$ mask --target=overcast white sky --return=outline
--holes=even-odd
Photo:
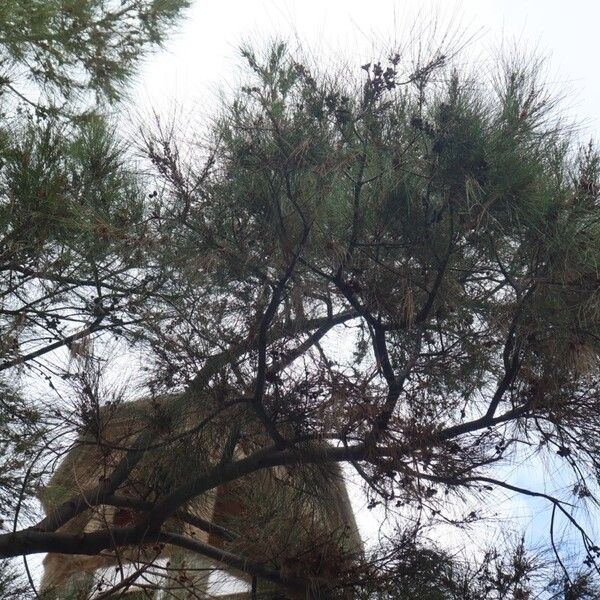
[[[411,34],[411,29],[429,29],[436,20],[438,32],[451,31],[468,44],[462,54],[464,58],[482,66],[504,47],[514,44],[549,60],[548,81],[557,92],[567,92],[563,109],[584,126],[583,135],[600,137],[600,79],[598,73],[600,2],[595,0],[238,0],[195,0],[177,34],[171,38],[164,51],[148,59],[134,88],[135,106],[150,106],[160,112],[171,111],[174,106],[182,106],[187,118],[191,113],[201,117],[209,113],[217,88],[231,86],[237,79],[236,71],[240,64],[238,49],[242,42],[261,43],[274,38],[283,38],[302,45],[311,55],[321,57],[324,62],[342,57],[358,66],[397,43],[402,44]]]

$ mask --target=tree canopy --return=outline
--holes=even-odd
[[[45,107],[8,121],[2,130],[0,182],[2,369],[7,375],[2,388],[1,439],[6,460],[0,480],[3,514],[16,531],[0,536],[0,556],[9,557],[49,551],[85,553],[86,538],[78,541],[56,530],[77,515],[76,502],[59,506],[55,518],[27,529],[18,515],[29,493],[42,484],[78,431],[88,431],[103,404],[124,400],[102,386],[103,349],[115,343],[140,355],[147,394],[182,392],[191,404],[207,390],[221,390],[224,413],[241,397],[260,421],[271,444],[244,459],[199,472],[190,467],[189,482],[167,492],[145,511],[145,524],[158,533],[170,513],[212,486],[268,466],[341,462],[361,476],[372,507],[383,506],[398,530],[347,573],[341,573],[327,593],[349,588],[362,598],[532,598],[537,593],[558,598],[593,598],[599,548],[578,506],[597,511],[600,430],[599,377],[599,157],[593,145],[581,146],[559,117],[532,61],[504,61],[492,75],[467,76],[441,51],[417,66],[398,53],[340,73],[323,72],[279,43],[262,54],[243,49],[248,78],[196,141],[184,142],[171,127],[146,127],[137,159],[100,115],[69,121]],[[104,2],[71,3],[86,12],[74,17],[62,1],[23,14],[21,1],[0,8],[0,24],[23,18],[29,39],[1,38],[7,62],[42,64],[43,76],[26,66],[24,77],[68,98],[72,90],[90,90],[116,99],[132,60],[180,10],[182,2],[133,2],[111,13]],[[555,565],[545,564],[520,542],[464,564],[420,535],[441,523],[469,525],[480,518],[500,490],[545,501],[549,505],[548,543]],[[536,469],[561,467],[567,492],[517,485],[504,468],[518,459]],[[150,437],[161,439],[167,453],[183,441],[164,428],[144,432],[130,451],[141,457]],[[567,525],[580,541],[580,553],[570,561],[555,537],[559,526]],[[134,526],[122,539],[107,531],[105,548],[144,539]],[[116,491],[108,484],[92,500],[100,506]],[[310,440],[328,440],[328,449],[311,453]],[[27,383],[29,396],[18,393],[18,379]],[[89,31],[73,46],[74,31]],[[477,507],[460,516],[460,505]]]
[[[0,382],[0,508],[3,529],[8,529],[33,493],[43,469],[37,462],[48,445],[48,420],[33,391],[23,392],[23,381],[51,383],[50,375],[42,370],[37,358],[81,338],[98,327],[98,311],[84,281],[94,269],[95,261],[110,255],[109,244],[98,232],[103,227],[113,227],[116,215],[136,214],[140,189],[131,170],[123,167],[123,149],[108,118],[102,116],[109,104],[125,96],[125,84],[142,56],[161,43],[186,4],[186,0],[134,0],[121,3],[103,0],[64,1],[8,0],[0,5],[0,362],[2,371]],[[5,560],[0,575],[0,594],[4,597],[25,598],[27,592]],[[84,323],[83,333],[72,328]],[[50,400],[44,407],[55,411]]]

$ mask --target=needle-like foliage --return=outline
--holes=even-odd
[[[68,460],[75,460],[85,442],[104,457],[102,482],[61,503],[32,529],[0,537],[1,557],[49,551],[82,555],[165,539],[196,548],[192,539],[172,538],[168,520],[204,493],[255,478],[266,468],[310,471],[330,462],[343,462],[365,483],[370,505],[401,526],[397,538],[343,564],[330,564],[317,552],[307,589],[315,597],[532,598],[534,593],[569,599],[593,597],[599,549],[590,521],[578,507],[597,510],[600,438],[599,366],[600,318],[599,157],[593,145],[579,147],[529,61],[507,61],[492,75],[465,76],[442,51],[414,66],[401,54],[336,73],[324,73],[277,43],[263,54],[244,49],[248,80],[222,106],[200,141],[182,142],[176,128],[145,129],[140,146],[147,169],[140,169],[102,118],[55,119],[45,106],[0,131],[0,213],[3,333],[1,369],[48,383],[54,402],[39,402],[39,422],[54,426],[57,435],[40,451],[41,465],[52,471],[58,454],[72,444]],[[70,86],[117,97],[131,57],[125,39],[155,41],[158,24],[171,20],[181,3],[125,3],[122,9],[86,2],[72,4],[95,13],[82,23],[60,4],[37,7],[26,18],[60,25],[63,34],[88,25],[85,53],[63,41],[52,47],[6,38],[6,61],[50,60],[44,80],[31,71],[22,76],[68,99]],[[503,492],[548,504],[547,542],[557,569],[541,565],[521,544],[467,563],[421,539],[444,525],[475,526],[497,502]],[[247,492],[228,522],[235,531],[227,543],[229,566],[261,564],[272,580],[289,584],[289,565],[277,562],[275,541],[302,527],[300,500],[308,494],[323,504],[318,475],[272,506]],[[103,414],[126,409],[102,388],[101,349],[125,343],[141,353],[150,397],[176,397],[168,414],[142,419],[121,448],[103,428]],[[64,532],[84,513],[117,506],[134,466],[156,463],[157,471],[143,476],[172,483],[135,507],[135,517],[84,537]],[[185,452],[218,422],[220,460]],[[207,396],[217,403],[214,417],[183,427],[182,414],[205,414]],[[507,467],[517,464],[539,477],[527,485],[511,477]],[[559,542],[563,528],[577,538],[578,550],[569,557]],[[254,527],[263,551],[247,557],[256,547],[243,536]],[[107,84],[102,74],[115,60],[124,65]],[[65,51],[73,55],[59,78],[53,75]],[[111,46],[102,65],[89,58]],[[147,460],[149,452],[164,452],[160,461]],[[115,452],[128,452],[125,463],[117,461]],[[151,5],[161,16],[143,17]],[[163,474],[171,459],[173,480]],[[70,383],[73,401],[64,400]]]
[[[32,506],[30,501],[46,468],[38,461],[56,432],[51,433],[52,402],[44,402],[45,411],[34,400],[40,393],[39,380],[52,385],[48,371],[40,372],[39,357],[63,347],[84,348],[86,336],[102,327],[106,316],[99,282],[108,263],[112,274],[123,273],[120,283],[125,283],[131,262],[122,251],[134,238],[142,238],[140,188],[130,168],[124,168],[125,148],[101,114],[103,105],[125,97],[128,81],[140,59],[160,43],[187,4],[186,0],[136,0],[120,2],[101,0],[7,0],[0,3],[0,371],[0,513],[2,530],[12,530]],[[26,592],[9,564],[3,564],[0,579],[0,595],[4,598],[26,598]]]

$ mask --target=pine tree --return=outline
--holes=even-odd
[[[126,96],[127,82],[140,58],[161,42],[187,4],[186,0],[135,0],[117,3],[104,0],[7,0],[0,3],[0,366],[0,510],[3,530],[10,530],[30,507],[29,501],[45,468],[38,461],[53,434],[49,404],[36,404],[35,378],[52,383],[37,358],[58,347],[76,343],[82,337],[81,330],[91,332],[101,327],[103,308],[97,292],[103,264],[114,259],[115,248],[124,246],[124,226],[131,237],[140,219],[140,190],[132,173],[123,164],[125,147],[115,140],[115,132],[103,114],[105,107]],[[22,598],[27,594],[11,566],[5,563],[0,578],[0,596]],[[91,278],[95,292],[89,293]]]
[[[156,398],[177,392],[192,406],[208,394],[220,401],[219,418],[229,425],[219,464],[198,469],[198,458],[187,453],[191,438],[209,430],[203,421],[182,434],[175,414],[157,414],[142,427],[135,457],[160,443],[181,477],[137,508],[146,528],[126,527],[127,544],[147,542],[150,531],[160,540],[168,519],[198,493],[265,468],[345,462],[364,480],[370,503],[412,518],[420,525],[344,570],[337,564],[321,564],[320,592],[335,597],[350,589],[356,598],[523,598],[557,589],[565,599],[593,597],[599,549],[571,503],[594,508],[600,462],[598,217],[600,160],[593,146],[580,148],[562,123],[531,62],[506,61],[493,79],[465,77],[442,52],[415,69],[395,54],[357,69],[357,74],[323,73],[277,44],[263,55],[244,49],[249,81],[223,106],[208,134],[186,147],[171,129],[148,130],[143,141],[148,170],[141,180],[113,130],[96,114],[73,120],[69,80],[83,69],[83,90],[119,98],[125,70],[107,84],[85,50],[73,48],[64,76],[23,74],[44,89],[43,101],[5,128],[1,170],[4,292],[2,370],[26,374],[49,386],[70,385],[77,401],[69,406],[58,396],[10,411],[10,431],[24,420],[41,458],[13,449],[15,482],[23,485],[23,470],[52,470],[52,452],[81,451],[73,430],[107,451],[107,468],[112,463],[102,419],[115,406],[103,387],[100,348],[123,342],[143,355],[148,393]],[[544,571],[521,544],[467,565],[424,541],[423,528],[445,522],[470,526],[495,499],[498,489],[541,499],[551,508],[548,538],[555,564]],[[66,503],[34,533],[25,529],[0,537],[0,557],[54,550],[85,551],[87,540],[55,531],[78,516],[76,503]],[[519,486],[505,478],[501,466],[528,459],[534,469],[559,466],[570,477],[567,495]],[[270,443],[241,460],[234,450],[253,434],[237,416],[240,402],[253,412]],[[582,564],[571,564],[553,537],[559,524],[566,524],[579,536]],[[224,546],[244,565],[251,527],[245,527]],[[115,501],[119,486],[87,500],[86,511]],[[70,105],[63,113],[47,100],[57,93]],[[69,348],[73,361],[52,361],[59,349]],[[456,516],[464,497],[479,507]],[[113,527],[98,534],[113,551]],[[176,6],[156,2],[170,20]],[[325,440],[331,445],[316,452],[310,442]],[[143,29],[145,42],[154,41],[154,28]],[[11,60],[26,60],[7,43]],[[64,31],[82,27],[68,17]],[[289,566],[273,563],[283,579]],[[54,440],[40,425],[57,428]]]

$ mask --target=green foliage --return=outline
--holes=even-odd
[[[455,342],[451,367],[445,360],[428,362],[427,379],[430,393],[444,394],[446,415],[500,366],[495,360],[509,333],[518,337],[517,345],[527,348],[522,360],[530,371],[552,371],[571,380],[583,355],[597,353],[598,303],[595,285],[599,251],[595,230],[596,174],[592,201],[577,182],[597,159],[594,151],[574,162],[566,137],[547,115],[548,101],[527,68],[507,74],[501,88],[480,92],[481,83],[461,79],[457,73],[443,71],[440,58],[404,86],[396,86],[397,64],[369,66],[364,81],[353,86],[343,77],[318,79],[279,46],[262,60],[245,51],[254,78],[225,110],[216,130],[212,177],[204,177],[192,164],[170,169],[169,154],[154,143],[150,151],[157,166],[175,192],[167,205],[168,215],[175,219],[185,215],[190,229],[183,228],[179,253],[188,251],[190,263],[211,255],[211,269],[202,273],[204,285],[252,287],[261,276],[282,271],[305,234],[295,278],[300,291],[326,290],[326,279],[344,271],[361,304],[394,329],[402,329],[394,360],[400,365],[412,324],[426,320],[421,334],[433,350],[439,326]],[[436,83],[425,85],[426,73],[436,71]],[[180,180],[188,168],[196,187]]]
[[[536,491],[512,487],[493,468],[522,458],[526,446],[570,474],[571,502],[595,500],[600,469],[600,303],[599,156],[593,145],[580,149],[563,127],[531,64],[507,62],[495,78],[466,78],[441,53],[418,67],[405,68],[402,55],[364,65],[358,74],[319,72],[278,44],[262,55],[244,49],[249,79],[230,102],[225,102],[204,143],[183,145],[172,130],[145,133],[144,150],[154,172],[142,180],[128,148],[118,141],[118,131],[100,116],[66,119],[45,101],[60,99],[71,112],[89,91],[114,100],[146,44],[158,42],[184,2],[131,2],[7,3],[0,8],[0,44],[5,68],[44,93],[41,101],[28,97],[7,74],[0,85],[38,110],[15,112],[0,125],[0,254],[3,279],[0,309],[2,369],[27,370],[54,389],[56,376],[72,386],[76,399],[68,412],[65,402],[45,403],[38,422],[59,425],[59,448],[76,429],[102,437],[95,420],[106,400],[95,376],[101,365],[90,340],[122,341],[142,351],[152,393],[185,389],[192,408],[207,388],[220,403],[219,420],[232,427],[220,467],[238,459],[234,450],[255,433],[233,406],[242,400],[273,447],[249,448],[261,457],[279,456],[293,447],[301,458],[305,440],[331,440],[340,447],[365,450],[350,461],[367,484],[371,502],[430,523],[473,523],[479,512],[456,516],[457,497],[488,504],[495,486],[535,496]],[[560,573],[534,578],[537,567],[520,544],[512,553],[489,553],[481,563],[465,564],[413,538],[371,557],[352,572],[331,578],[375,598],[469,599],[482,597],[522,599],[553,586],[567,599],[594,597],[594,578],[590,573],[570,578],[563,560]],[[190,453],[189,441],[212,430],[206,424],[170,442],[158,461],[148,452],[154,482],[170,482],[167,494],[210,469],[205,453]],[[580,533],[586,566],[593,567],[600,551],[561,496],[544,495],[556,514]],[[289,533],[258,494],[244,499],[264,506],[261,543],[270,551],[273,539]],[[36,418],[7,386],[6,431]],[[7,436],[7,481],[14,485],[26,464],[16,437]],[[289,516],[309,502],[272,498],[275,505],[290,502]],[[342,342],[326,338],[330,329],[347,325]],[[63,346],[71,352],[61,366],[49,360]]]
[[[115,139],[115,129],[99,118],[69,128],[52,121],[40,123],[27,122],[23,127],[5,131],[5,143],[1,153],[0,189],[3,199],[0,211],[5,256],[16,262],[30,260],[59,260],[68,265],[85,262],[114,252],[114,248],[128,236],[134,235],[142,214],[139,189],[131,172],[123,167],[124,149]]]
[[[5,0],[0,7],[0,92],[11,92],[29,102],[36,102],[38,98],[29,96],[28,84],[34,84],[52,99],[72,101],[91,91],[112,101],[122,97],[126,89],[124,85],[132,75],[135,64],[151,45],[159,45],[163,40],[166,32],[188,4],[188,0],[127,0],[120,2],[113,0]]]
[[[419,68],[403,72],[402,57],[392,55],[387,63],[366,64],[358,81],[347,73],[319,73],[278,43],[262,55],[244,49],[249,78],[215,121],[211,141],[198,152],[163,131],[147,140],[148,154],[163,185],[158,229],[169,241],[157,258],[186,291],[175,300],[176,311],[152,342],[164,386],[189,382],[217,342],[226,338],[233,346],[253,337],[269,302],[281,294],[271,329],[343,310],[355,310],[357,334],[345,338],[356,342],[355,360],[350,362],[325,345],[267,381],[266,411],[276,424],[293,423],[297,435],[330,435],[336,439],[367,440],[379,423],[386,422],[385,441],[414,459],[415,469],[402,459],[374,460],[360,473],[370,484],[375,505],[413,507],[419,515],[431,508],[433,521],[451,504],[452,492],[488,492],[504,482],[491,476],[492,465],[515,459],[522,444],[533,445],[553,464],[557,456],[569,467],[578,501],[595,497],[599,464],[599,308],[598,155],[593,146],[580,149],[560,120],[531,63],[505,63],[495,78],[465,78],[441,54]],[[279,340],[274,332],[266,351],[272,366],[301,343],[297,337]],[[251,352],[233,367],[231,375],[253,389],[257,354]],[[594,544],[583,534],[583,548],[593,564]],[[397,385],[402,389],[389,414],[385,408]]]
[[[4,530],[12,525],[4,519],[9,515],[13,513],[23,500],[28,498],[34,490],[33,486],[37,479],[37,466],[34,466],[36,445],[40,442],[41,433],[44,431],[39,422],[40,414],[33,406],[14,390],[14,386],[8,385],[6,381],[0,381],[0,515],[4,516],[0,524]]]
[[[377,566],[359,588],[358,597],[371,600],[478,600],[483,598],[491,600],[530,600],[534,598],[547,598],[553,600],[592,600],[598,598],[599,590],[590,571],[577,572],[570,582],[566,580],[563,572],[557,571],[553,558],[546,558],[541,554],[527,549],[523,539],[516,542],[509,542],[498,548],[492,548],[478,557],[467,557],[459,553],[451,554],[428,544],[416,544],[413,533],[401,532],[379,550],[373,561]]]
[[[100,115],[102,103],[116,101],[126,96],[126,86],[142,56],[159,45],[189,2],[185,0],[5,0],[0,3],[0,368],[0,524],[5,531],[31,517],[32,500],[48,465],[39,458],[48,450],[50,422],[56,413],[52,405],[39,400],[35,377],[26,381],[33,386],[21,386],[22,364],[30,375],[31,361],[39,355],[40,345],[48,351],[68,344],[75,357],[79,338],[69,341],[79,323],[93,332],[107,316],[105,306],[115,308],[117,298],[104,299],[100,282],[106,278],[105,267],[111,264],[123,287],[132,282],[126,273],[134,261],[132,243],[143,237],[143,193],[128,160],[126,147],[119,141],[115,127]],[[28,598],[29,590],[16,566],[3,560],[0,566],[0,597],[5,598]],[[51,377],[43,371],[42,380],[54,389]],[[121,325],[118,316],[111,315],[111,326]]]

